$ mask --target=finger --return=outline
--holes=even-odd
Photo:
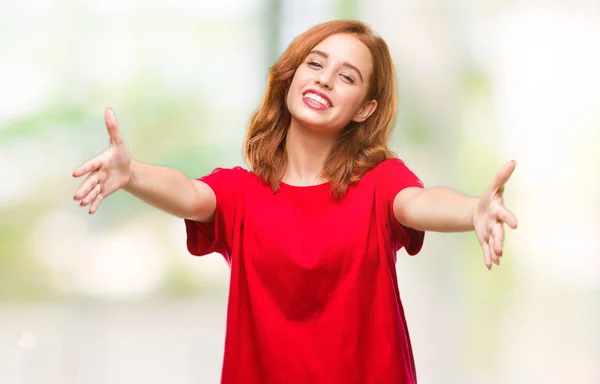
[[[99,175],[97,171],[95,171],[88,176],[77,191],[74,196],[74,200],[80,200],[84,197],[87,196],[98,183]]]
[[[105,122],[109,136],[111,144],[118,145],[124,143],[122,138],[119,130],[118,125],[114,111],[110,108],[106,108],[105,113]]]
[[[499,265],[499,258],[494,249],[494,240],[493,236],[490,236],[488,242],[488,247],[490,254],[491,259],[494,264]]]
[[[96,156],[96,157],[86,162],[76,169],[73,173],[73,177],[79,177],[86,174],[95,171],[102,166],[102,161],[101,156]]]
[[[497,220],[501,222],[506,223],[510,228],[515,229],[516,229],[518,224],[515,215],[503,207],[498,213],[497,216]]]
[[[96,196],[96,197],[92,203],[89,210],[89,214],[94,214],[97,210],[103,199],[103,196],[101,192],[100,194]]]
[[[492,234],[494,240],[493,247],[495,254],[500,258],[503,254],[504,232],[504,228],[502,223],[499,222],[495,224],[493,229]]]
[[[516,161],[513,160],[504,165],[498,172],[495,177],[491,185],[491,188],[496,191],[501,191],[506,183],[509,179],[514,171],[516,166]]]
[[[490,269],[492,265],[492,261],[490,252],[489,245],[487,242],[483,242],[485,243],[482,243],[482,246],[484,254],[484,262],[488,270]]]
[[[487,234],[487,232],[481,233],[478,231],[475,232],[478,241],[481,246],[483,247],[484,244],[487,244],[487,239],[485,235]]]
[[[88,205],[95,200],[95,198],[99,195],[102,190],[102,188],[100,184],[96,184],[94,188],[81,200],[80,206],[86,206]]]

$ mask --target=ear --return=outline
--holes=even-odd
[[[357,113],[352,120],[353,121],[358,123],[362,123],[363,122],[374,113],[376,109],[378,104],[376,100],[369,100],[364,102],[362,107],[361,108]]]

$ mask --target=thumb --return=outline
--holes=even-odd
[[[114,111],[110,108],[106,108],[105,113],[105,122],[109,136],[110,142],[111,144],[116,145],[123,144],[123,140],[121,136],[116,118]]]

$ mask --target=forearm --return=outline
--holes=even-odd
[[[211,217],[215,207],[211,208],[210,187],[203,183],[191,179],[181,171],[170,167],[150,165],[131,160],[131,178],[129,182],[123,189],[130,194],[155,207],[180,218],[198,217],[207,221]]]
[[[411,199],[403,210],[403,217],[397,219],[407,226],[415,229],[422,230],[440,232],[461,232],[473,230],[473,216],[477,206],[479,199],[465,195],[447,187],[433,187],[425,189]]]

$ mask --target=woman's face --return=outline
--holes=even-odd
[[[369,49],[359,40],[350,34],[337,34],[326,38],[311,51],[296,71],[289,90],[286,101],[293,120],[306,128],[325,133],[337,133],[351,121],[361,122],[367,119],[374,111],[377,105],[376,100],[365,100],[370,84],[370,80],[373,68],[372,58]]]

